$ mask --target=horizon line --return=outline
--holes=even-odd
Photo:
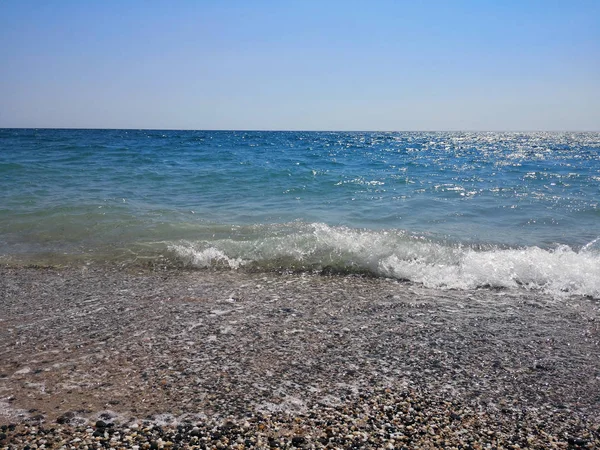
[[[425,133],[429,132],[438,133],[458,132],[489,133],[495,132],[496,133],[600,133],[600,129],[596,130],[576,130],[562,129],[564,130],[550,129],[546,130],[542,129],[468,129],[451,129],[391,130],[365,129],[361,130],[357,129],[353,130],[348,129],[344,130],[326,129],[269,129],[265,128],[247,129],[232,129],[222,128],[214,129],[192,128],[146,128],[128,127],[124,128],[104,127],[32,127],[28,126],[8,127],[0,126],[2,130],[10,129],[21,130],[102,130],[110,131],[111,130],[134,131],[192,131],[215,132],[313,132],[354,133]]]

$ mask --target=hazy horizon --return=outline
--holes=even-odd
[[[555,130],[546,130],[540,129],[536,130],[500,129],[495,130],[491,129],[472,130],[466,129],[409,129],[405,130],[349,129],[344,130],[328,129],[235,129],[222,128],[220,129],[184,128],[117,128],[95,127],[41,127],[18,126],[14,127],[0,127],[0,129],[11,129],[52,130],[112,130],[135,131],[190,131],[213,132],[305,132],[309,133],[314,132],[351,133],[600,133],[600,130],[579,130],[575,129]]]

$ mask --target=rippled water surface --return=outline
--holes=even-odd
[[[600,133],[402,133],[83,130],[4,130],[0,131],[0,255],[6,261],[75,259],[87,262],[113,260],[123,263],[158,260],[187,265],[365,272],[420,282],[435,287],[515,286],[600,296]]]

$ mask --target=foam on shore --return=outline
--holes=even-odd
[[[482,287],[507,288],[520,288],[543,291],[554,296],[581,295],[600,298],[600,242],[598,238],[577,250],[565,245],[555,245],[548,248],[533,247],[509,248],[498,246],[454,243],[397,230],[364,230],[315,224],[293,224],[292,230],[279,230],[274,226],[265,226],[249,237],[194,241],[188,240],[168,245],[175,257],[188,266],[203,268],[214,267],[243,268],[318,271],[324,270],[345,273],[365,273],[420,283],[427,287],[447,289],[474,289]]]

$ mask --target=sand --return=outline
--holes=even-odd
[[[94,266],[70,268],[0,267],[0,448],[23,448],[35,441],[38,448],[195,448],[301,447],[306,448],[487,448],[593,448],[600,444],[600,301],[582,297],[553,298],[540,292],[483,289],[474,291],[436,290],[393,280],[352,276],[145,269]]]

